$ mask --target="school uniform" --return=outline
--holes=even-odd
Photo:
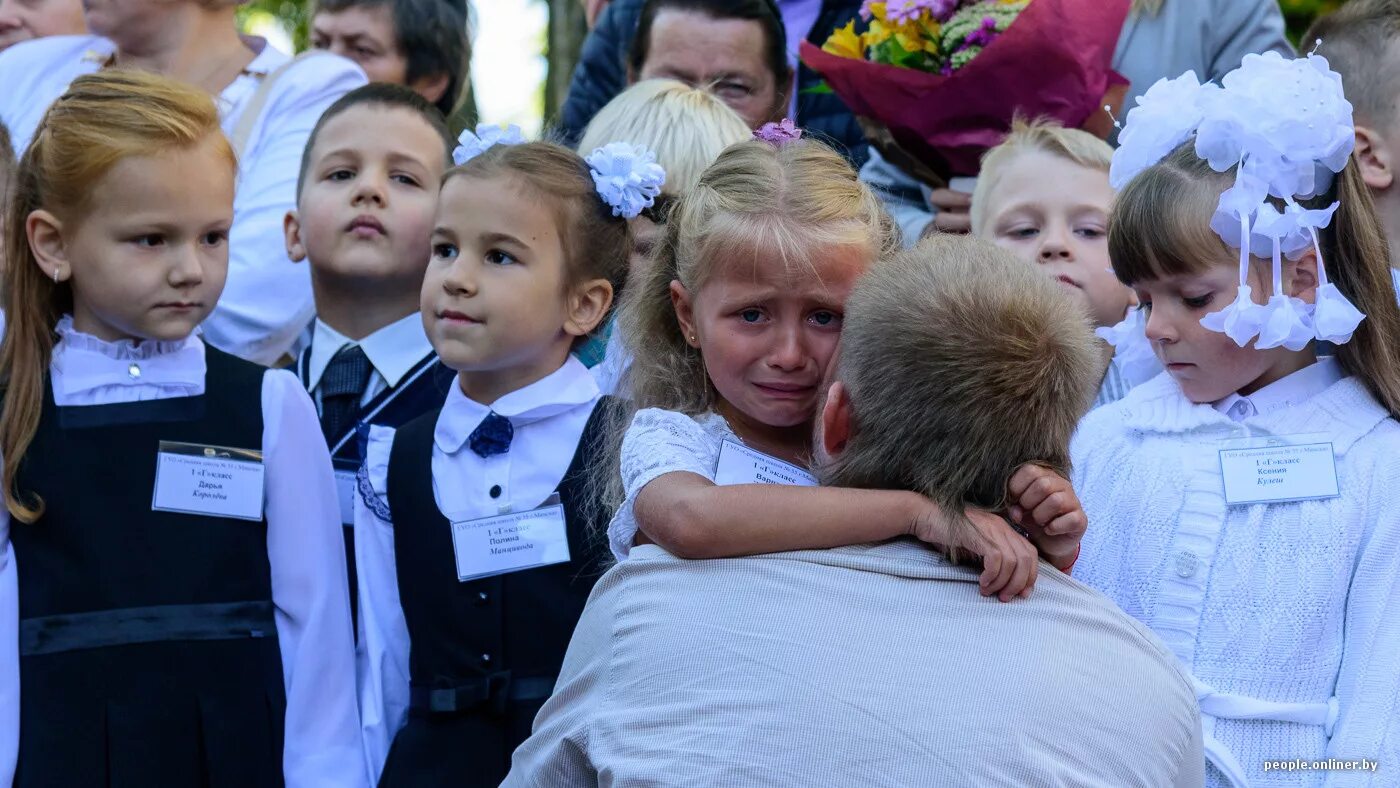
[[[363,461],[362,425],[372,424],[397,427],[440,407],[455,378],[455,372],[441,363],[426,336],[420,315],[416,312],[378,330],[357,342],[343,335],[318,318],[313,324],[310,344],[299,354],[294,370],[313,400],[335,466],[353,615],[356,611],[357,599],[353,541],[353,507],[355,475]]]
[[[207,346],[196,336],[169,342],[108,342],[77,332],[67,316],[59,323],[39,427],[16,477],[19,490],[41,495],[46,509],[35,524],[16,523],[0,509],[0,784],[21,786],[365,785],[362,753],[356,733],[353,652],[343,564],[337,549],[336,505],[326,449],[316,433],[310,402],[292,375],[255,366]],[[215,490],[246,508],[239,516],[213,514],[193,495],[168,497],[184,473],[213,472],[197,463],[216,450],[218,454],[260,453],[263,482]],[[191,446],[183,456],[165,440]],[[188,510],[155,510],[158,501]],[[177,455],[197,466],[168,464]]]
[[[398,428],[371,426],[356,502],[356,550],[359,567],[361,716],[371,776],[383,785],[497,786],[507,773],[513,749],[528,736],[535,713],[550,694],[574,626],[602,566],[601,523],[587,523],[586,480],[606,418],[617,402],[601,396],[585,365],[572,356],[558,371],[487,406],[471,400],[454,385],[441,409]],[[461,564],[492,572],[505,564],[453,524],[538,509],[557,492],[565,521],[552,531],[568,547],[563,562],[544,565],[525,564],[517,570],[462,581]]]
[[[1394,763],[1400,763],[1400,628],[1394,606],[1400,595],[1400,501],[1393,481],[1400,477],[1400,427],[1359,378],[1349,377],[1336,359],[1327,357],[1245,396],[1233,394],[1213,404],[1191,403],[1167,373],[1137,387],[1119,401],[1091,412],[1081,423],[1072,443],[1073,483],[1090,522],[1074,577],[1103,593],[1158,634],[1192,676],[1202,714],[1208,785],[1263,788],[1328,784],[1394,784]],[[1335,473],[1337,496],[1284,502],[1290,490],[1280,487],[1279,501],[1231,502],[1223,450],[1262,438],[1330,445],[1329,461],[1307,468],[1310,478]],[[1379,762],[1381,771],[1291,772],[1265,768],[1269,759],[1348,760],[1364,758]]]

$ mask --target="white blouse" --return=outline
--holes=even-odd
[[[264,374],[261,401],[264,423],[262,446],[265,461],[267,539],[273,601],[286,691],[284,771],[287,786],[367,786],[356,723],[353,645],[347,591],[347,579],[336,489],[328,452],[308,395],[291,372],[271,369]],[[201,395],[205,388],[205,346],[196,336],[173,342],[109,342],[75,331],[68,317],[56,327],[60,336],[50,367],[54,398],[59,406],[86,406]],[[15,773],[19,738],[18,565],[9,539],[10,515],[0,506],[0,785],[10,785]],[[133,363],[140,367],[140,377],[128,374]]]
[[[327,54],[300,60],[277,80],[241,155],[232,229],[227,283],[216,308],[203,325],[204,336],[218,348],[259,363],[272,364],[288,352],[315,315],[308,266],[293,264],[286,253],[282,219],[295,206],[296,186],[304,146],[318,118],[336,99],[367,81],[361,68],[347,59]],[[96,36],[54,36],[23,42],[0,53],[0,120],[9,128],[16,152],[22,155],[49,105],[61,96],[76,76],[95,72],[115,50],[113,42]],[[247,68],[218,96],[223,130],[231,136],[264,77],[291,59],[259,38],[262,48]]]
[[[572,355],[559,370],[486,406],[468,398],[458,384],[451,387],[436,423],[431,461],[433,497],[439,510],[453,522],[537,508],[555,491],[567,472],[600,393],[588,369]],[[360,492],[355,496],[355,553],[359,593],[359,641],[357,663],[363,733],[371,780],[377,783],[394,738],[406,721],[410,690],[410,639],[400,602],[392,522],[386,519],[389,463],[395,429],[371,425],[363,471],[373,491],[375,500],[368,503]],[[468,447],[469,436],[491,411],[510,420],[514,433],[508,452],[483,459]],[[500,487],[498,497],[491,497],[490,489]]]

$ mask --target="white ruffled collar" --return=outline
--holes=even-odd
[[[203,392],[206,372],[205,345],[194,333],[180,340],[166,341],[147,340],[138,344],[131,340],[107,341],[75,329],[71,316],[64,316],[54,329],[59,339],[54,349],[50,369],[56,404],[97,404],[88,400],[106,401],[113,390],[152,389],[161,391],[157,395],[197,395]]]
[[[1223,432],[1246,426],[1254,433],[1280,435],[1327,431],[1337,453],[1341,455],[1391,414],[1373,397],[1361,379],[1354,376],[1345,377],[1313,395],[1291,406],[1256,416],[1239,425],[1209,403],[1193,403],[1183,395],[1179,386],[1169,373],[1164,373],[1133,389],[1122,399],[1102,409],[1116,409],[1125,427],[1135,432],[1149,434],[1180,434],[1202,429],[1217,429]]]
[[[104,340],[76,329],[71,315],[64,315],[55,327],[55,332],[59,338],[59,347],[69,351],[96,353],[118,361],[141,361],[180,352],[196,342],[202,350],[202,342],[193,334],[180,340],[148,340],[138,343],[129,339],[113,341]]]

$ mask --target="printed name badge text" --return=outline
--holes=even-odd
[[[533,510],[462,521],[452,522],[453,543],[459,580],[465,581],[568,562],[571,558],[563,506],[554,497],[543,506]]]
[[[1220,457],[1226,502],[1231,505],[1274,503],[1332,498],[1340,495],[1332,443],[1318,442],[1220,450]]]
[[[725,440],[721,448],[716,469],[715,480],[716,485],[758,484],[770,484],[804,486],[817,486],[817,479],[807,470],[757,451],[732,440]]]
[[[263,517],[265,471],[261,453],[257,451],[165,441],[161,441],[158,450],[155,487],[152,506],[154,510],[260,521]]]
[[[336,469],[335,474],[338,501],[342,525],[348,526],[354,524],[354,503],[357,486],[357,471],[352,470]]]

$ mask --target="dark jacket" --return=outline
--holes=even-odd
[[[627,86],[627,58],[645,0],[612,0],[585,41],[558,124],[558,130],[568,144],[576,144],[593,116]],[[867,157],[867,146],[856,120],[841,100],[832,94],[814,94],[808,91],[821,83],[820,76],[803,64],[799,69],[797,81],[798,98],[796,122],[812,136],[821,138],[846,155],[858,169]],[[861,0],[824,0],[821,11],[807,39],[820,46],[833,30],[857,18]]]

